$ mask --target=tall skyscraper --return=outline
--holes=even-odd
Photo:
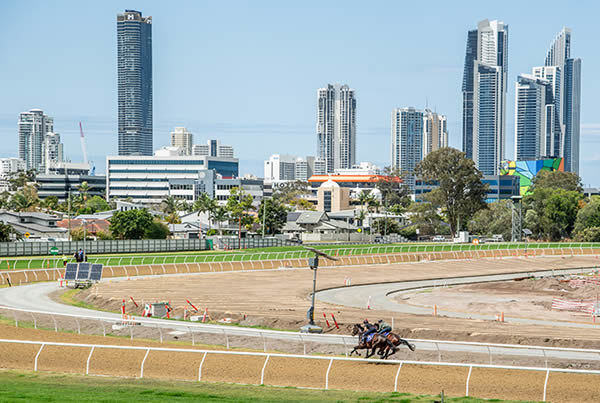
[[[333,173],[336,168],[349,169],[355,164],[356,158],[356,101],[353,90],[346,85],[334,85],[328,84],[326,88],[322,88],[318,90],[317,114],[318,158],[325,161],[327,173]]]
[[[515,93],[515,159],[520,160],[536,160],[554,156],[555,122],[553,88],[550,81],[530,75],[523,74],[518,77]]]
[[[424,119],[423,124],[423,153],[422,158],[425,158],[427,154],[440,148],[447,147],[448,145],[447,119],[445,115],[441,115],[426,108],[423,114]]]
[[[176,127],[173,132],[170,133],[171,141],[171,146],[176,147],[182,148],[184,152],[184,155],[192,155],[193,136],[191,132],[190,132],[184,127]]]
[[[133,10],[125,10],[125,12],[117,15],[118,112],[118,155],[140,155],[151,156],[153,149],[152,106],[152,17],[143,17],[141,12]]]
[[[412,107],[395,109],[392,113],[391,132],[392,153],[391,157],[392,161],[392,168],[400,170],[404,177],[405,182],[412,190],[414,187],[414,177],[413,172],[415,167],[423,159],[423,129],[424,119],[423,112]]]
[[[44,135],[44,140],[42,148],[43,160],[42,164],[46,173],[49,174],[48,169],[51,163],[62,162],[63,160],[63,145],[61,142],[60,135],[57,133],[49,132]]]
[[[53,132],[53,118],[46,116],[41,109],[33,109],[28,112],[20,112],[18,124],[19,148],[19,158],[25,161],[26,170],[34,169],[41,173],[44,167],[43,145],[46,133]]]
[[[559,67],[555,66],[544,66],[540,67],[534,67],[532,70],[533,76],[540,79],[546,80],[551,90],[552,102],[552,106],[546,105],[546,151],[545,155],[549,157],[559,157],[563,155],[562,137],[563,139],[564,128],[561,123],[561,104],[562,82],[563,74]]]
[[[545,61],[545,67],[555,67],[561,73],[560,88],[560,93],[557,97],[560,108],[556,108],[562,135],[560,143],[561,151],[560,156],[564,158],[564,165],[565,171],[579,173],[580,133],[580,112],[581,90],[581,58],[571,58],[570,54],[571,46],[571,30],[565,27],[558,34],[550,46]]]
[[[498,173],[501,161],[505,155],[505,116],[507,87],[506,83],[508,66],[508,25],[496,20],[492,21],[484,20],[479,22],[477,30],[472,30],[468,32],[463,81],[463,150],[469,158],[473,159],[484,175],[494,175]]]

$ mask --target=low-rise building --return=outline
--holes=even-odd
[[[26,164],[24,160],[17,158],[0,158],[0,192],[8,191],[10,186],[9,185],[9,179],[11,175],[17,172],[26,170]]]
[[[6,210],[0,210],[0,221],[11,225],[17,231],[23,235],[28,239],[46,239],[50,238],[59,239],[65,239],[68,235],[68,230],[58,226],[57,222],[61,220],[60,216],[43,213],[33,212],[14,212]]]

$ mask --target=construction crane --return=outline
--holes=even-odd
[[[82,124],[83,123],[79,122],[80,134],[80,138],[83,155],[83,159],[85,164],[88,164],[87,154],[84,133],[82,128]],[[95,174],[95,166],[93,166],[93,162],[91,162],[91,173],[90,173],[93,177]]]

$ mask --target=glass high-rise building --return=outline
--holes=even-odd
[[[504,158],[505,152],[505,117],[507,85],[506,85],[508,65],[508,26],[500,21],[482,20],[478,25],[477,29],[468,32],[463,80],[463,150],[469,158],[473,159],[476,165],[484,175],[496,175],[499,171],[501,162]]]
[[[355,164],[356,158],[356,101],[353,90],[346,85],[329,85],[318,90],[317,115],[318,159],[325,161],[327,173],[333,173],[335,169],[350,169]]]
[[[27,170],[35,169],[41,174],[44,170],[44,154],[43,150],[46,134],[54,131],[53,127],[53,118],[46,115],[39,109],[33,109],[29,111],[20,113],[18,124],[19,150],[19,158],[24,161]]]
[[[412,107],[395,109],[392,113],[391,130],[391,142],[392,146],[391,161],[392,168],[399,169],[402,174],[404,182],[408,185],[410,189],[414,189],[414,185],[415,181],[413,173],[416,166],[423,158],[423,139],[424,133],[423,126],[425,122],[423,111],[417,110]]]
[[[558,108],[557,113],[561,132],[560,149],[560,156],[564,158],[564,171],[579,173],[580,129],[581,72],[581,58],[571,58],[570,54],[571,46],[571,30],[565,27],[558,34],[550,46],[545,61],[546,69],[553,66],[561,73],[560,92],[557,97]]]
[[[140,155],[151,156],[153,147],[152,110],[152,17],[143,17],[141,12],[133,10],[125,10],[125,12],[117,15],[117,51],[118,83],[118,155]]]

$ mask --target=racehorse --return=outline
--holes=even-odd
[[[393,346],[406,345],[411,351],[415,351],[415,345],[410,343],[406,340],[401,338],[398,334],[391,332],[386,335],[387,340],[391,342]],[[379,350],[377,354],[381,355],[385,354],[386,358],[393,354],[399,349],[396,348],[390,352],[390,348],[386,345],[384,348]]]
[[[355,351],[360,357],[360,353],[356,350],[365,349],[367,350],[365,358],[368,358],[375,354],[375,352],[378,348],[382,353],[382,359],[386,359],[390,355],[396,352],[397,348],[392,343],[392,342],[385,337],[377,333],[374,333],[369,341],[364,342],[363,337],[365,330],[361,324],[355,324],[352,331],[352,335],[354,336],[358,335],[359,339],[359,343],[350,353],[350,357]],[[369,355],[369,350],[371,351]]]

